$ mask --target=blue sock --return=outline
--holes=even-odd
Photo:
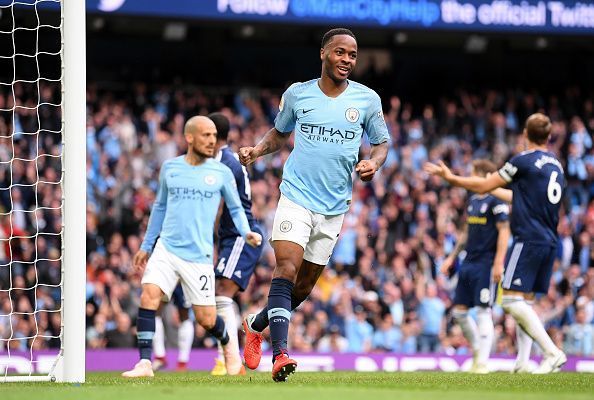
[[[294,285],[291,281],[281,278],[274,278],[272,280],[268,298],[268,316],[270,329],[270,333],[273,350],[273,359],[280,354],[287,351],[287,342],[289,323],[291,316],[291,295]]]
[[[258,332],[262,332],[269,325],[268,310],[268,306],[266,306],[258,313],[252,322],[251,328]],[[303,301],[303,300],[298,299],[291,293],[291,311],[295,310]]]
[[[222,345],[226,345],[229,341],[229,337],[224,321],[218,314],[217,316],[215,324],[211,329],[207,330],[208,332],[220,341]]]
[[[151,360],[152,356],[153,340],[155,332],[155,321],[156,311],[142,308],[139,308],[137,320],[137,341],[140,354],[140,359],[144,359]]]

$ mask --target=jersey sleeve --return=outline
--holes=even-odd
[[[381,100],[377,93],[373,92],[371,94],[370,103],[366,115],[365,124],[364,128],[368,136],[370,143],[374,145],[380,144],[388,141],[389,134],[387,126],[384,119],[382,108]]]
[[[496,223],[508,221],[509,219],[510,209],[508,204],[504,202],[499,200],[495,200],[492,205],[492,212],[494,216],[495,220]]]
[[[284,92],[281,98],[279,106],[279,112],[275,118],[274,125],[277,131],[284,134],[290,134],[294,129],[296,122],[296,116],[294,108],[296,99],[293,89],[294,85],[292,85]]]
[[[521,155],[517,155],[504,164],[504,166],[499,169],[498,173],[507,183],[511,183],[515,179],[521,175],[522,164],[522,160]]]
[[[141,245],[141,249],[146,252],[151,252],[161,231],[166,212],[168,189],[166,181],[166,175],[167,165],[165,162],[161,169],[159,179],[159,186],[156,198],[154,203],[152,209],[144,239]]]
[[[235,179],[229,168],[225,167],[224,176],[224,183],[221,189],[224,200],[233,221],[239,233],[245,238],[250,229],[248,221],[240,200]]]

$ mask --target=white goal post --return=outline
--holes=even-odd
[[[0,382],[22,382],[42,381],[84,383],[85,374],[86,232],[86,70],[85,0],[0,0],[0,10],[12,25],[12,29],[1,29],[2,35],[12,35],[12,56],[13,78],[0,81],[0,96],[4,94],[13,101],[0,104],[0,112],[13,128],[4,133],[0,124],[0,141],[4,141],[6,153],[12,158],[8,161],[0,157],[0,167],[10,180],[1,189],[10,196],[9,210],[0,209],[0,217],[9,223],[9,233],[0,233],[0,267],[4,268],[8,277],[0,290],[0,301],[10,305],[8,312],[0,308],[0,323],[5,322],[4,337],[0,328]],[[45,368],[35,368],[42,362],[35,358],[36,349],[35,342],[49,339],[60,340],[58,357],[44,360]],[[57,181],[47,182],[40,174],[38,163],[42,157],[61,158],[61,175]],[[37,271],[38,261],[59,263],[62,278],[54,284],[40,284]],[[59,257],[38,256],[37,242],[40,235],[53,235],[55,240],[61,236]],[[12,240],[24,240],[34,243],[35,256],[33,261],[13,260]],[[50,233],[40,229],[37,213],[48,211],[61,210],[61,226]],[[39,205],[39,185],[50,184],[62,194],[59,207]],[[35,284],[31,286],[14,284],[13,265],[21,263],[35,270]],[[13,181],[13,165],[17,163],[35,163],[37,178],[30,182]],[[60,299],[56,299],[52,310],[38,304],[37,287],[60,288]],[[60,315],[59,333],[49,334],[39,329],[37,320],[41,313]],[[61,69],[59,78],[42,74],[40,56],[60,56]],[[42,127],[41,110],[44,106],[53,107],[61,113],[61,126],[54,128]],[[56,43],[56,51],[39,49],[42,28],[60,32],[61,43]],[[42,153],[39,147],[42,133],[60,134],[61,140],[56,139],[56,147],[60,147],[60,155]],[[25,188],[34,191],[35,201],[31,209],[19,208],[13,200],[13,192]],[[36,33],[35,53],[18,50],[15,37],[25,32]],[[27,352],[31,356],[18,359],[30,364],[23,369],[13,370],[17,358],[11,352],[11,345],[23,341],[28,347]],[[17,72],[18,56],[36,62],[37,79],[25,77]],[[36,85],[37,105],[17,100],[16,90],[22,85]],[[21,312],[11,296],[14,291],[31,294],[34,298],[32,310]],[[13,326],[20,317],[28,319],[36,328],[28,335],[17,337]],[[36,140],[34,155],[16,157],[15,142],[25,137],[31,147]],[[30,219],[36,228],[30,233],[18,234],[13,226],[16,218]],[[16,24],[15,10],[21,14],[31,13],[37,22],[37,27],[21,26]],[[26,128],[19,120],[21,111],[38,115],[36,128]],[[47,25],[40,18],[41,12],[55,12],[60,5],[60,23]],[[42,99],[44,85],[52,85],[61,98],[60,102]],[[0,61],[12,58],[1,53]]]

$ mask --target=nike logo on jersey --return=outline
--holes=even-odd
[[[309,112],[314,110],[315,109],[310,109],[306,110],[304,109],[302,110],[303,114],[305,114],[309,113]]]

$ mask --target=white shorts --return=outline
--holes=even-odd
[[[281,194],[275,216],[273,225],[271,241],[283,240],[293,242],[301,245],[304,249],[304,260],[319,265],[326,265],[329,261],[341,230],[344,219],[344,214],[329,216],[313,212],[293,202]]]
[[[164,301],[169,301],[173,292],[180,280],[186,301],[193,305],[204,306],[215,306],[215,284],[214,267],[210,264],[204,264],[189,262],[178,257],[167,250],[160,240],[158,240],[153,252],[148,261],[141,283],[146,284],[148,283],[157,285],[164,292]]]

